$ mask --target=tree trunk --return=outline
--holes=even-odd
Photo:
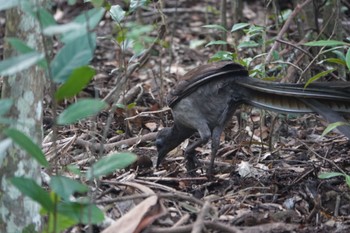
[[[2,161],[0,161],[0,175],[1,181],[0,194],[0,232],[21,232],[27,228],[31,233],[34,229],[40,232],[41,228],[41,217],[39,213],[40,206],[17,190],[14,186],[11,185],[9,179],[15,176],[22,176],[31,178],[39,184],[41,183],[40,174],[40,166],[33,158],[18,147],[13,144],[8,150]],[[43,98],[43,94],[45,75],[44,71],[35,66],[24,71],[12,76],[3,78],[2,98],[11,98],[14,104],[8,116],[14,121],[10,127],[16,128],[29,136],[36,143],[40,145],[42,138]],[[40,28],[37,21],[17,8],[13,8],[6,12],[6,37],[16,37],[22,40],[32,47],[39,51],[43,51],[40,33]],[[14,51],[10,49],[8,44],[5,44],[4,51],[4,55],[5,59],[16,55]],[[45,0],[39,0],[38,3],[42,5]],[[31,0],[32,4],[36,1]]]

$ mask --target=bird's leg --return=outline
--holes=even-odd
[[[196,156],[195,151],[191,151],[193,152],[185,152],[186,156],[186,165],[187,173],[191,176],[195,176],[195,172],[197,168],[201,166],[201,164],[200,162]]]
[[[208,177],[212,177],[214,174],[214,163],[215,157],[219,148],[220,144],[220,137],[223,130],[223,127],[221,126],[214,128],[212,135],[212,141],[211,156],[210,163],[207,171],[207,175]]]
[[[208,126],[209,125],[203,124],[198,131],[200,135],[200,139],[188,146],[185,152],[186,157],[187,161],[186,167],[188,171],[190,174],[194,174],[193,172],[196,168],[197,167],[196,164],[201,164],[195,155],[195,148],[206,143],[209,141],[211,134],[211,132]]]
[[[218,119],[218,123],[216,127],[213,130],[211,138],[212,140],[211,157],[209,166],[207,171],[207,175],[208,177],[212,177],[214,173],[214,160],[220,145],[220,138],[222,131],[223,131],[227,121],[232,118],[232,114],[233,115],[241,100],[240,101],[240,96],[235,93],[236,94],[232,95],[227,105],[224,109],[222,113],[220,118]]]

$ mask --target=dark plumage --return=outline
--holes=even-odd
[[[200,139],[187,147],[185,154],[189,161],[193,161],[196,147],[207,142],[210,138],[212,142],[211,164],[209,168],[209,174],[212,171],[214,159],[220,144],[220,136],[226,124],[231,118],[237,108],[242,104],[246,104],[274,111],[286,113],[306,113],[315,112],[321,115],[330,122],[345,121],[339,112],[350,113],[350,83],[346,82],[324,83],[315,83],[311,84],[304,90],[304,84],[285,84],[273,82],[268,82],[249,77],[248,72],[243,66],[230,62],[218,62],[201,66],[187,73],[175,88],[170,93],[168,97],[168,105],[171,107],[174,119],[174,125],[163,129],[158,133],[156,141],[158,152],[158,156],[157,167],[162,161],[168,152],[173,149],[196,132],[200,134]],[[350,127],[343,126],[338,129],[350,139]]]

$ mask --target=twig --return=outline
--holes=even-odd
[[[166,30],[165,24],[160,25],[160,26],[157,38],[155,39],[153,43],[140,58],[138,63],[134,65],[128,67],[128,69],[123,77],[121,77],[120,84],[113,88],[106,96],[103,100],[107,102],[108,103],[112,103],[114,98],[112,97],[117,96],[118,96],[122,87],[124,86],[123,83],[125,83],[128,77],[137,70],[143,67],[146,63],[147,62],[151,52],[154,48],[159,42],[164,37]]]
[[[156,193],[159,198],[175,199],[180,200],[184,200],[197,205],[202,206],[204,205],[204,202],[196,198],[185,193],[180,192],[173,189],[172,188],[172,192],[169,192],[169,190],[166,190],[167,193]],[[148,196],[142,195],[133,195],[133,197],[132,198],[128,197],[119,197],[114,199],[114,201],[123,201],[132,199],[145,198],[146,198],[155,194],[148,194]],[[130,186],[128,185],[130,184],[116,181],[108,181],[104,180],[100,182],[102,183],[100,184],[105,184],[121,186]],[[99,201],[95,203],[102,203],[109,202],[108,200],[106,201]],[[133,180],[137,183],[143,184],[142,183],[142,182],[137,181],[139,180]]]
[[[129,146],[142,142],[154,140],[156,137],[157,133],[150,133],[148,134],[131,138],[119,141],[114,143],[104,144],[103,150],[111,150],[116,147],[119,147],[123,145],[127,145]],[[79,138],[77,139],[76,140],[76,144],[82,146],[88,147],[92,149],[93,150],[98,151],[100,148],[98,144],[94,144],[85,140]]]
[[[294,64],[290,62],[280,61],[275,61],[270,63],[275,64],[286,64],[291,66],[302,72],[304,71],[301,69],[301,68]]]
[[[206,177],[179,177],[181,178],[173,177],[141,177],[137,178],[140,180],[153,181],[165,181],[169,182],[174,181],[172,182],[189,181],[199,181],[203,182],[208,181],[208,178]]]
[[[196,220],[193,225],[193,227],[191,233],[199,233],[203,232],[204,224],[204,220],[207,214],[208,212],[209,214],[209,208],[210,206],[209,201],[205,201],[205,202],[202,208],[197,216]]]
[[[206,12],[204,7],[192,8],[180,8],[174,7],[176,8],[166,8],[162,9],[162,12],[165,14],[170,14],[179,13],[183,14],[187,13],[192,14],[200,13],[201,14],[205,14]],[[142,14],[142,17],[149,17],[155,15],[159,13],[158,11],[151,11],[147,12],[143,12]],[[210,12],[208,13],[213,14],[213,12]]]
[[[169,107],[164,107],[163,109],[154,111],[150,111],[142,112],[136,115],[131,117],[125,118],[125,120],[132,120],[138,117],[148,116],[149,114],[153,114],[160,113],[171,110]]]
[[[190,218],[190,214],[189,213],[185,213],[172,227],[169,228],[175,228],[185,224],[185,223],[189,221]]]
[[[341,198],[338,194],[336,197],[336,201],[334,211],[334,217],[338,217],[339,215],[339,210],[341,199]]]
[[[343,170],[338,166],[331,160],[324,157],[323,157],[309,147],[307,144],[300,140],[297,140],[301,143],[312,153],[318,157],[328,162],[338,169],[341,173],[346,174],[344,170]]]
[[[276,41],[281,43],[286,44],[297,49],[301,51],[307,55],[312,59],[314,59],[314,56],[313,58],[312,54],[298,46],[287,41],[282,40],[277,38]]]
[[[204,224],[206,227],[219,232],[226,233],[241,233],[245,232],[243,231],[234,226],[230,226],[216,221],[217,222],[211,221],[204,221]],[[181,226],[174,228],[166,228],[154,227],[148,228],[149,232],[156,233],[189,233],[193,227],[193,223],[188,225]],[[248,226],[247,231],[248,232],[265,232],[263,231],[258,231],[258,229],[255,229],[255,231],[249,231],[250,229]],[[253,227],[251,228],[255,228],[257,227]]]
[[[305,2],[301,4],[297,4],[296,8],[293,11],[290,15],[281,29],[276,38],[276,40],[272,46],[265,60],[266,65],[268,63],[269,63],[272,57],[272,53],[277,49],[278,43],[277,39],[279,39],[280,40],[285,33],[289,27],[292,21],[305,5],[306,5],[313,1],[311,0],[306,0]]]
[[[128,92],[120,98],[119,99],[117,102],[119,104],[127,104],[131,102],[136,96],[139,96],[140,92],[142,95],[143,89],[142,85],[139,84],[135,86],[128,90]]]

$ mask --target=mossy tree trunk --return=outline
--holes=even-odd
[[[33,158],[15,145],[12,144],[0,161],[0,175],[1,181],[0,194],[0,232],[23,232],[26,228],[30,233],[34,230],[41,231],[42,220],[39,212],[40,206],[24,195],[10,183],[9,178],[16,176],[22,176],[30,178],[41,184],[40,171],[40,166]],[[35,142],[40,145],[42,140],[43,96],[45,77],[45,71],[35,66],[28,69],[3,79],[2,98],[11,98],[14,104],[8,116],[14,121],[10,126],[19,130],[26,134]],[[6,37],[16,37],[22,40],[32,47],[39,51],[43,52],[43,47],[40,32],[40,28],[38,22],[33,18],[18,8],[14,8],[6,11]],[[17,55],[6,43],[4,49],[4,59]],[[49,0],[29,0],[33,3],[43,4]]]

